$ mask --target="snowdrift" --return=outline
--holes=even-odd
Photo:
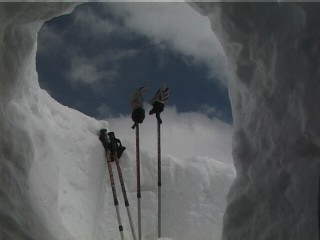
[[[71,3],[0,3],[0,89],[1,93],[0,110],[0,152],[1,156],[0,169],[0,239],[67,240],[85,240],[119,239],[118,229],[109,181],[104,160],[104,151],[96,133],[102,128],[109,128],[107,122],[96,120],[60,104],[50,97],[46,91],[40,89],[36,69],[37,33],[44,21],[61,14],[71,11],[75,5]],[[193,157],[181,159],[169,153],[163,155],[163,235],[173,239],[220,239],[223,212],[225,207],[225,197],[234,176],[234,171],[232,165],[204,156]],[[154,239],[156,231],[156,156],[142,148],[142,222],[144,239]],[[135,165],[134,159],[135,153],[134,144],[129,141],[122,141],[127,148],[121,161],[130,203],[134,218],[136,219]],[[127,240],[131,235],[124,208],[121,208]],[[122,199],[121,193],[118,189],[119,199]],[[132,124],[128,125],[129,132]]]

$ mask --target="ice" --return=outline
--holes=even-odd
[[[0,89],[1,93],[0,110],[0,151],[1,157],[0,170],[0,239],[24,240],[28,239],[39,240],[85,240],[120,239],[109,179],[106,170],[104,151],[97,134],[101,128],[110,128],[121,135],[120,128],[113,121],[113,126],[104,121],[98,121],[53,100],[46,91],[40,89],[36,69],[37,33],[44,21],[56,16],[70,12],[75,5],[71,3],[0,3],[0,42]],[[234,177],[234,169],[229,158],[231,153],[221,154],[231,149],[216,141],[217,153],[214,157],[208,149],[211,145],[205,145],[198,151],[179,154],[181,146],[174,151],[164,144],[162,201],[163,211],[163,235],[169,239],[182,240],[196,239],[213,240],[220,239],[223,215],[225,207],[225,196]],[[141,148],[142,198],[142,214],[143,240],[156,239],[156,208],[157,204],[156,155],[145,142],[146,146]],[[135,154],[135,146],[133,142],[122,137],[123,143],[127,148],[121,160],[122,167],[133,217],[136,223]],[[197,121],[207,124],[203,126],[216,126],[214,131],[224,144],[230,144],[228,135],[231,130],[230,126],[197,113],[192,113],[186,117],[190,122],[184,122],[183,127],[190,126]],[[130,239],[131,235],[118,180],[116,176],[118,194],[126,239]],[[131,127],[131,122],[127,125],[130,136],[134,136]],[[178,115],[174,109],[169,109],[172,117]],[[174,127],[173,121],[168,118],[167,126]],[[173,131],[182,134],[177,124]],[[163,139],[168,134],[164,126]],[[206,130],[199,128],[203,136]],[[175,142],[182,138],[176,135]],[[187,143],[191,146],[193,142],[189,139]],[[222,128],[226,131],[226,135],[222,134]],[[223,150],[217,151],[220,146]],[[114,166],[113,171],[117,177]],[[197,142],[197,137],[192,140]]]

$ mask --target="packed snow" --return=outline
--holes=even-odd
[[[99,121],[58,103],[44,90],[40,89],[36,69],[37,34],[45,20],[70,12],[75,5],[71,3],[0,3],[0,28],[1,43],[0,54],[0,85],[1,97],[0,106],[1,126],[0,143],[1,165],[0,239],[67,240],[111,240],[120,238],[109,178],[107,174],[104,149],[98,138],[98,133],[101,128],[107,128],[115,132],[127,148],[121,159],[121,165],[128,194],[131,210],[137,226],[137,212],[135,170],[135,155],[134,132],[131,128],[132,123],[129,116],[117,120]],[[231,127],[215,119],[211,119],[199,113],[191,113],[181,117],[181,126],[171,121],[169,117],[179,115],[174,108],[167,108],[168,121],[163,123],[163,140],[170,138],[170,142],[176,142],[176,147],[164,143],[162,173],[163,180],[162,195],[162,231],[164,239],[187,240],[191,239],[216,240],[221,239],[222,221],[226,203],[225,198],[235,174],[231,158]],[[155,148],[155,135],[150,134],[151,122],[146,122],[146,128],[141,124],[142,226],[143,240],[156,239],[157,203],[156,157]],[[125,210],[118,178],[114,167],[114,172],[126,240],[132,238]],[[182,138],[187,138],[190,129],[194,135],[201,134],[206,142],[213,140],[213,144],[199,144],[199,136],[186,140],[185,151]],[[201,127],[196,127],[195,122],[201,120],[205,125]]]
[[[279,240],[288,239],[293,240],[318,239],[318,195],[320,142],[319,107],[320,98],[319,69],[319,37],[320,5],[316,3],[281,3],[231,3],[218,5],[202,3],[193,4],[194,8],[210,18],[212,27],[224,46],[236,76],[231,80],[229,88],[234,120],[233,155],[237,172],[237,177],[228,196],[228,205],[224,220],[223,240]]]

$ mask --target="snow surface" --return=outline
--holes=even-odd
[[[114,122],[110,126],[104,121],[98,121],[83,114],[60,104],[50,97],[46,91],[40,89],[36,69],[37,33],[45,20],[72,10],[73,4],[67,3],[0,3],[0,89],[1,93],[0,110],[0,151],[1,157],[0,170],[0,239],[66,240],[111,240],[120,238],[115,213],[109,179],[106,173],[106,165],[104,159],[104,150],[96,134],[101,128],[108,127],[120,135],[124,130]],[[229,160],[218,153],[213,159],[207,149],[211,146],[206,145],[195,153],[179,154],[183,149],[179,144],[179,149],[168,149],[163,155],[163,185],[162,190],[163,224],[163,235],[171,239],[192,240],[190,239],[216,240],[220,239],[226,194],[234,177],[234,169]],[[142,223],[144,239],[156,239],[156,228],[157,185],[156,180],[156,153],[147,149],[151,146],[141,148],[142,198]],[[122,158],[121,163],[133,216],[136,221],[135,162],[135,146],[129,139],[122,141],[127,148]],[[126,239],[132,239],[119,185],[117,184],[121,213],[124,224]],[[218,123],[219,128],[230,132],[230,127],[223,123]],[[130,121],[126,127],[133,134]],[[164,129],[163,140],[167,137],[168,131]],[[218,136],[223,136],[219,130],[214,129]],[[229,139],[223,139],[224,143],[230,144]],[[202,119],[210,125],[210,119]],[[168,123],[174,130],[174,124]],[[143,127],[140,135],[143,139]],[[229,150],[224,146],[225,151]]]
[[[319,39],[320,4],[316,3],[249,3],[222,3],[222,4],[203,3],[192,4],[194,8],[210,18],[213,29],[223,44],[235,75],[231,80],[229,88],[234,120],[233,156],[237,173],[237,177],[228,196],[228,205],[224,220],[223,240],[285,240],[318,239],[318,192],[320,147],[319,102],[320,104],[319,61],[320,50]]]

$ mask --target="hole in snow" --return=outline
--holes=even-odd
[[[76,109],[90,116],[98,118],[104,118],[130,114],[131,109],[129,103],[132,92],[137,88],[144,85],[149,87],[146,97],[147,101],[151,99],[156,90],[165,82],[170,87],[171,93],[168,105],[175,106],[179,112],[187,112],[191,111],[203,113],[210,117],[216,117],[227,123],[232,123],[231,109],[227,91],[217,76],[223,77],[223,73],[215,73],[211,62],[222,62],[211,55],[216,54],[219,47],[207,19],[203,17],[184,3],[162,3],[158,4],[142,3],[88,3],[77,6],[72,14],[61,16],[46,22],[39,33],[38,43],[37,68],[41,87],[47,90],[51,96],[63,104]],[[193,18],[196,23],[189,23]]]
[[[132,122],[130,117],[131,111],[129,103],[133,91],[140,86],[149,86],[145,96],[146,113],[150,108],[148,101],[164,82],[170,87],[170,97],[163,115],[163,131],[173,139],[164,143],[169,153],[176,153],[180,157],[206,156],[231,163],[231,109],[227,90],[216,76],[224,77],[224,73],[218,72],[218,67],[210,64],[224,61],[223,54],[218,52],[220,46],[210,28],[208,19],[200,15],[185,3],[85,3],[76,7],[72,14],[57,17],[45,23],[39,33],[38,41],[37,66],[40,84],[53,97],[61,103],[98,119],[107,119],[114,131],[120,131],[120,135],[126,138],[122,130],[130,133]],[[150,137],[154,135],[155,121],[154,116],[147,116],[144,123]],[[212,46],[218,50],[212,51]],[[190,20],[195,21],[190,25]],[[153,148],[151,142],[149,147]]]
[[[132,166],[135,136],[132,127],[130,100],[133,91],[142,86],[150,87],[145,95],[146,113],[150,108],[148,102],[159,87],[165,82],[170,88],[170,98],[162,115],[162,137],[163,173],[167,181],[174,183],[166,188],[177,198],[171,202],[183,200],[182,206],[167,206],[167,213],[176,212],[174,219],[168,216],[167,227],[171,225],[169,218],[176,224],[183,218],[187,221],[173,230],[182,236],[188,233],[182,229],[194,222],[202,213],[204,223],[198,226],[208,226],[208,229],[200,228],[208,236],[212,235],[213,228],[207,222],[218,222],[217,232],[221,231],[222,217],[225,201],[225,195],[233,177],[231,149],[232,120],[230,102],[223,78],[224,73],[219,71],[219,62],[223,62],[222,55],[216,54],[220,47],[211,31],[208,19],[200,15],[185,3],[90,3],[78,5],[72,14],[57,17],[45,23],[38,35],[37,69],[39,76],[40,86],[48,91],[51,96],[61,103],[98,119],[106,119],[111,129],[127,148],[127,158],[122,163],[125,173],[133,177]],[[147,115],[140,129],[142,158],[143,186],[146,190],[146,200],[154,187],[156,160],[156,120],[154,116]],[[199,203],[194,203],[197,194],[203,194]],[[200,215],[196,216],[196,208],[201,206]],[[207,214],[211,211],[218,211],[217,214]],[[223,183],[218,186],[212,187],[217,182]],[[189,189],[197,189],[195,194]],[[218,215],[220,219],[211,219]],[[196,239],[191,236],[184,239]],[[154,197],[151,193],[150,202]],[[177,185],[181,190],[176,191]]]

